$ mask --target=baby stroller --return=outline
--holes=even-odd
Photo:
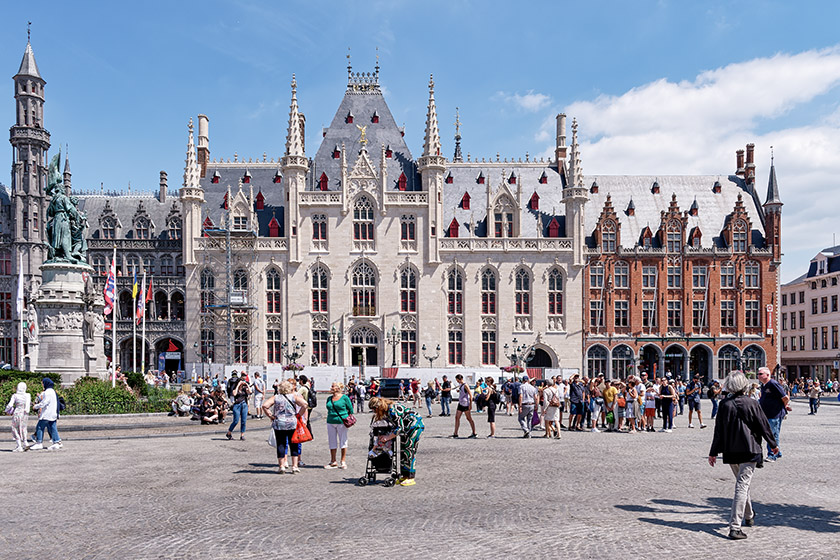
[[[385,487],[393,487],[400,475],[399,469],[401,444],[399,435],[386,442],[382,442],[379,438],[395,432],[396,425],[388,419],[371,421],[369,451],[364,475],[358,481],[358,485],[364,486],[371,482],[375,482],[377,473],[389,476],[384,482]]]

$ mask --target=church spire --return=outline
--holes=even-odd
[[[429,99],[427,111],[423,156],[440,156],[441,152],[441,146],[438,122],[434,94],[434,83],[433,76],[430,75],[429,88]]]
[[[293,73],[291,85],[292,94],[290,107],[286,146],[286,156],[304,156],[303,140],[301,134],[301,120],[296,97],[296,78]]]
[[[199,187],[199,172],[196,157],[193,129],[194,130],[192,117],[190,118],[188,128],[189,132],[188,139],[188,144],[186,153],[184,177],[184,187]]]
[[[463,160],[460,142],[461,141],[460,126],[459,113],[459,109],[460,108],[456,107],[456,118],[455,125],[456,129],[455,136],[455,149],[453,161],[456,162],[463,162]]]
[[[774,158],[772,154],[772,146],[771,148],[771,165],[766,200],[763,206],[772,205],[782,205],[779,194],[778,186],[775,171]]]
[[[69,157],[69,146],[66,146],[65,155],[64,169],[63,174],[64,185],[68,193],[71,191],[71,178],[72,176],[70,168]]]
[[[27,30],[28,36],[27,43],[23,57],[17,76],[30,76],[32,77],[41,78],[35,59],[29,38],[29,30]]]

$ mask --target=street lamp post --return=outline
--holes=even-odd
[[[424,343],[421,348],[425,359],[429,360],[430,364],[430,369],[433,368],[433,364],[434,360],[440,356],[440,352],[441,348],[438,343],[436,347],[436,352],[433,356],[427,355],[427,349]]]
[[[306,344],[305,342],[298,343],[295,335],[291,339],[291,344],[284,342],[281,347],[284,355],[288,363],[296,363],[296,360],[302,356],[305,350]]]
[[[336,351],[338,346],[341,341],[341,331],[333,325],[330,331],[329,337],[329,341],[332,347],[332,365],[335,366],[337,365],[336,358]]]
[[[511,361],[511,365],[515,366],[519,366],[521,362],[527,363],[533,356],[535,352],[535,348],[531,345],[530,347],[525,344],[519,344],[517,339],[515,337],[512,341],[512,349],[507,343],[503,346],[503,350],[506,357]]]
[[[400,333],[394,325],[390,332],[386,334],[386,342],[392,346],[392,367],[396,367],[396,347],[400,341]]]

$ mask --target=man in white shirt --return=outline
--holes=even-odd
[[[54,382],[49,378],[44,378],[42,382],[45,390],[39,396],[39,400],[32,408],[39,411],[39,419],[36,427],[35,436],[35,443],[29,450],[38,450],[43,449],[43,438],[45,428],[49,433],[53,443],[48,449],[53,450],[57,450],[63,447],[56,425],[58,417],[58,398],[54,388]]]
[[[563,416],[565,409],[566,402],[568,398],[568,387],[563,381],[561,376],[557,376],[555,379],[555,387],[558,389],[560,405],[559,410],[559,424],[562,429]]]
[[[538,391],[535,386],[530,383],[528,375],[523,375],[521,379],[522,383],[519,392],[519,413],[518,417],[520,425],[524,433],[523,438],[530,438],[532,429],[532,419],[535,408]]]
[[[263,412],[262,407],[266,386],[264,381],[259,373],[255,373],[255,379],[253,384],[254,396],[254,405],[257,413],[254,417],[258,418],[263,418]]]

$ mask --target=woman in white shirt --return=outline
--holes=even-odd
[[[561,438],[559,417],[560,413],[560,393],[556,386],[555,381],[550,377],[546,382],[546,387],[543,392],[543,408],[542,412],[545,426],[545,438],[551,437],[553,430],[555,439]]]

